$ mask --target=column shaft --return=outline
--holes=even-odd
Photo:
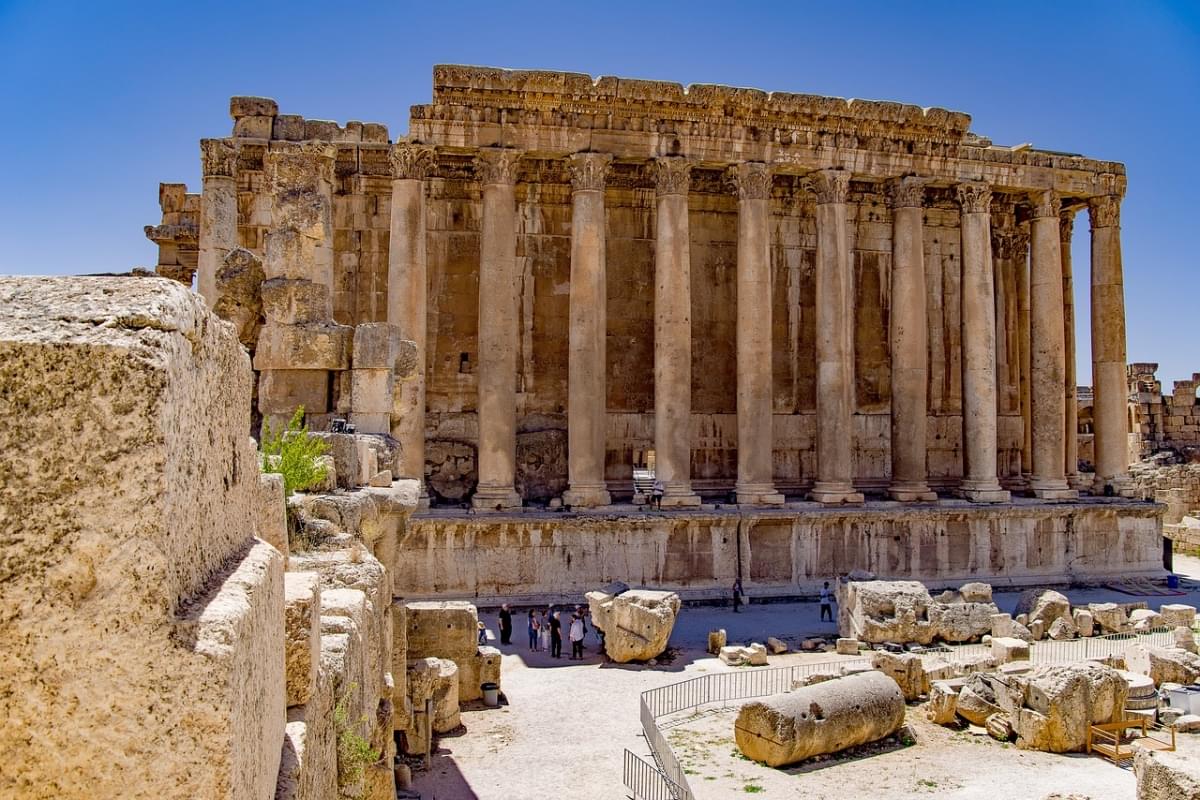
[[[472,502],[477,509],[501,510],[521,506],[521,499],[515,490],[516,434],[516,372],[519,335],[516,284],[516,253],[517,233],[515,183],[519,153],[509,150],[489,149],[481,151],[477,166],[483,194],[480,253],[478,341],[479,351],[477,408],[479,433],[478,462],[479,483]]]
[[[1064,317],[1064,397],[1065,401],[1064,432],[1064,470],[1069,485],[1076,490],[1081,488],[1078,469],[1078,415],[1075,330],[1075,316],[1072,257],[1071,249],[1075,209],[1064,209],[1060,214],[1060,246],[1062,261],[1062,269]]]
[[[655,440],[656,478],[664,484],[663,506],[699,506],[699,497],[692,491],[690,477],[691,433],[691,299],[688,211],[688,191],[690,183],[690,163],[678,158],[660,158],[655,162],[657,199],[655,267]]]
[[[1119,217],[1120,196],[1110,195],[1089,199],[1089,214],[1091,225],[1091,326],[1093,363],[1095,475],[1094,491],[1101,494],[1110,491],[1120,494],[1129,489],[1126,408],[1127,399],[1125,318]]]
[[[413,341],[416,346],[417,367],[413,376],[400,384],[393,416],[392,434],[401,444],[401,477],[419,480],[422,497],[427,497],[425,486],[425,390],[427,353],[427,267],[424,180],[434,167],[434,151],[430,148],[398,143],[392,151],[393,182],[392,188],[389,244],[387,322],[397,325],[403,338]]]
[[[605,484],[606,416],[606,269],[604,175],[612,156],[598,153],[581,153],[571,157],[569,164],[572,180],[572,226],[569,310],[568,415],[568,458],[569,488],[563,501],[570,506],[602,506],[612,503]]]
[[[738,468],[736,491],[738,503],[780,505],[785,501],[783,495],[776,492],[773,481],[773,438],[770,234],[770,201],[771,179],[769,170],[764,163],[742,163],[737,166],[735,174],[739,197],[737,265],[737,378]]]
[[[812,499],[826,504],[861,503],[864,495],[855,491],[852,484],[853,414],[854,405],[853,354],[854,298],[847,225],[847,204],[850,174],[843,170],[825,170],[812,174],[812,187],[817,197],[816,216],[817,238],[815,303],[817,379],[817,477],[812,490]]]
[[[1017,277],[1018,307],[1019,373],[1019,399],[1022,422],[1021,472],[1024,479],[1028,479],[1032,463],[1031,387],[1031,310],[1029,256],[1029,233],[1022,231],[1016,235],[1013,256]]]
[[[1010,493],[1001,489],[997,477],[997,428],[994,296],[990,227],[990,189],[986,184],[967,183],[958,185],[958,196],[961,207],[962,295],[961,314],[964,464],[961,489],[963,496],[974,502],[1006,502]]]
[[[1065,414],[1065,342],[1062,257],[1060,248],[1059,197],[1047,190],[1035,196],[1031,226],[1030,289],[1031,305],[1031,377],[1032,461],[1030,487],[1033,496],[1045,499],[1072,499],[1078,494],[1067,485],[1064,462]]]
[[[202,165],[202,188],[197,273],[197,289],[211,308],[215,307],[217,299],[217,273],[229,251],[237,246],[237,197],[235,176],[237,153],[233,143],[224,139],[202,139],[201,143]]]
[[[925,275],[923,255],[923,200],[925,179],[903,178],[892,184],[893,227],[892,290],[890,337],[892,363],[891,444],[892,476],[888,494],[894,499],[902,501],[930,501],[938,499],[928,486],[926,445],[928,402],[928,340]]]

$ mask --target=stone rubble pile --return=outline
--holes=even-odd
[[[925,645],[938,640],[956,643],[976,641],[992,631],[992,617],[1000,611],[991,600],[991,587],[985,584],[975,583],[966,584],[956,592],[946,592],[934,600],[921,582],[869,580],[840,583],[838,587],[838,623],[841,636],[872,644],[893,643],[915,643]]]

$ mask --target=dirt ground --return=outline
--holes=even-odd
[[[751,605],[741,615],[720,607],[685,607],[672,635],[673,661],[652,667],[604,663],[590,634],[585,661],[554,660],[545,652],[530,653],[520,627],[511,646],[503,646],[502,683],[507,704],[498,709],[469,708],[462,715],[464,728],[461,734],[440,738],[431,771],[415,770],[415,788],[424,800],[617,800],[628,796],[621,782],[624,749],[648,757],[648,747],[639,734],[639,695],[642,691],[707,673],[731,669],[704,652],[707,631],[724,626],[731,642],[763,641],[771,634],[795,644],[809,635],[833,633],[833,626],[819,622],[816,603]],[[1096,800],[1133,800],[1133,774],[1097,758],[1025,752],[993,740],[928,724],[917,706],[909,706],[908,723],[915,743],[910,746],[879,747],[849,758],[824,761],[789,770],[768,769],[735,755],[732,734],[734,710],[705,712],[667,730],[699,798],[726,798],[752,795],[835,799],[940,797],[979,800],[1039,800],[1051,792],[1080,793]],[[1189,596],[1134,597],[1100,589],[1067,592],[1073,602],[1146,599],[1153,609],[1166,602],[1197,603],[1200,597],[1191,583]],[[772,655],[771,666],[835,659],[832,653]],[[1200,559],[1177,559],[1176,570],[1200,579]],[[1180,735],[1180,746],[1200,757],[1200,735]],[[1016,595],[1001,594],[996,600],[1003,609],[1015,603]],[[484,613],[490,636],[494,640],[495,614]]]

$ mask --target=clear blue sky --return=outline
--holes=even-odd
[[[229,134],[228,98],[236,93],[273,96],[283,111],[315,118],[385,122],[395,137],[406,132],[408,106],[430,99],[432,64],[447,62],[564,70],[939,105],[972,114],[974,130],[1001,144],[1021,143],[1125,162],[1130,186],[1122,212],[1130,360],[1159,361],[1165,383],[1200,370],[1196,340],[1200,283],[1194,237],[1200,188],[1196,144],[1200,131],[1200,2],[1112,2],[708,3],[408,3],[259,2],[149,3],[0,1],[0,274],[117,271],[155,263],[155,248],[142,234],[142,225],[158,222],[157,183],[171,180],[199,190],[198,138]],[[1082,215],[1076,228],[1077,307],[1087,309],[1087,222]],[[1081,312],[1079,381],[1090,382],[1087,314]]]

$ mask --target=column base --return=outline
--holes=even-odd
[[[1078,473],[1067,475],[1067,479],[1069,487],[1078,491],[1089,490],[1092,486],[1092,480],[1091,476]]]
[[[923,483],[893,483],[887,490],[889,497],[894,500],[901,502],[936,502],[939,496]]]
[[[472,499],[472,507],[480,511],[500,511],[521,508],[522,504],[521,498],[512,487],[479,487]]]
[[[587,508],[611,505],[611,495],[603,485],[594,486],[573,486],[563,493],[562,500],[564,504],[574,507]]]
[[[743,484],[735,487],[737,505],[759,506],[763,505],[780,506],[786,501],[784,495],[776,491],[772,484]]]
[[[1078,498],[1078,492],[1070,488],[1065,478],[1043,478],[1033,477],[1030,482],[1030,492],[1033,497],[1046,500],[1073,500]]]
[[[962,498],[975,503],[1006,503],[1011,501],[1011,492],[1002,489],[997,481],[971,481],[967,480],[962,483],[959,489],[959,493]]]
[[[854,491],[853,486],[848,483],[836,482],[818,482],[813,487],[810,493],[810,499],[824,505],[855,505],[865,503],[865,498],[862,493]]]
[[[1129,475],[1125,473],[1106,478],[1099,475],[1095,476],[1092,488],[1092,494],[1096,496],[1110,496],[1105,487],[1111,487],[1111,496],[1130,498],[1134,497],[1133,485]]]
[[[699,495],[693,492],[689,483],[677,483],[673,485],[669,484],[664,487],[664,492],[661,502],[661,508],[676,507],[698,507],[702,504]]]

